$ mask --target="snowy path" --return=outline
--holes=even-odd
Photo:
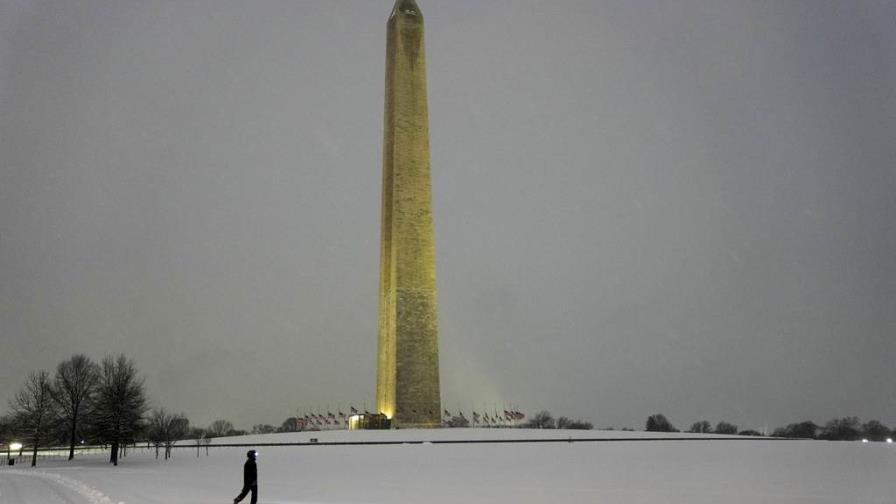
[[[0,504],[23,504],[30,503],[53,504],[113,504],[112,500],[100,492],[78,481],[56,474],[37,471],[13,470],[2,470],[0,474]]]
[[[47,479],[19,474],[0,473],[0,504],[40,503],[53,504],[86,504],[90,502],[77,493]]]

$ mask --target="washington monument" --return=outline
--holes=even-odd
[[[377,409],[391,419],[393,427],[439,427],[441,418],[437,325],[436,274],[431,199],[430,164],[423,17],[414,0],[397,0],[387,23],[381,246],[381,272],[379,298]]]

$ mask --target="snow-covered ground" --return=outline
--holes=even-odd
[[[428,444],[259,447],[259,503],[602,503],[650,504],[755,503],[896,503],[896,445],[877,443],[802,441],[735,440],[729,441],[651,441],[484,444]],[[107,464],[105,455],[85,455],[72,462],[48,460],[35,469],[20,466],[0,468],[0,504],[83,504],[230,503],[240,488],[246,448],[213,447],[197,458],[195,449],[176,449],[172,461],[155,460],[153,450],[132,450],[116,469]],[[444,429],[427,431],[416,430],[279,434],[222,439],[220,443],[306,442],[314,436],[321,442],[338,441],[582,438],[639,438],[653,434],[612,431],[538,431],[515,429]]]

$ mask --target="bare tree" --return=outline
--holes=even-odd
[[[564,416],[560,416],[556,421],[556,429],[579,430],[589,430],[593,429],[593,425],[589,422],[581,420],[574,420]]]
[[[772,434],[773,437],[806,438],[813,439],[816,437],[819,427],[813,421],[804,421],[797,423],[792,423],[784,427],[775,429]]]
[[[146,410],[146,401],[142,379],[138,377],[134,362],[122,354],[117,357],[107,356],[102,361],[99,383],[96,398],[94,412],[95,427],[101,439],[111,446],[110,462],[117,466],[119,450],[122,444],[133,440],[140,428],[140,422]]]
[[[175,442],[184,438],[190,433],[189,421],[184,414],[176,414],[171,417],[169,424],[165,441],[165,458],[167,459],[171,457],[171,450]]]
[[[285,420],[279,430],[273,426],[268,424],[256,424],[252,426],[251,434],[267,434],[277,432],[292,432],[299,429],[296,428],[295,418]]]
[[[523,425],[528,428],[547,429],[555,429],[555,421],[551,414],[548,411],[544,410],[536,413],[533,418]]]
[[[210,424],[207,431],[209,438],[214,438],[228,436],[233,434],[235,430],[233,424],[227,420],[219,419]]]
[[[655,432],[679,432],[663,414],[658,413],[648,417],[645,428],[646,431]]]
[[[146,432],[148,441],[155,447],[155,456],[157,460],[159,456],[159,448],[164,444],[166,426],[169,420],[170,415],[167,414],[164,409],[160,408],[160,409],[152,411],[147,422],[147,430]]]
[[[737,434],[738,430],[737,426],[727,422],[721,421],[717,423],[717,424],[714,430],[715,434],[732,435]]]
[[[883,441],[892,434],[890,430],[880,422],[876,420],[871,420],[861,425],[861,433],[863,437],[873,441]]]
[[[54,380],[53,397],[67,426],[69,438],[69,460],[74,459],[74,452],[77,441],[79,422],[82,418],[96,389],[99,378],[99,370],[97,365],[84,355],[78,354],[58,364]]]
[[[818,436],[819,439],[830,440],[847,440],[851,441],[859,439],[861,435],[860,430],[860,423],[858,417],[846,417],[839,419],[833,419],[827,422]]]
[[[688,432],[693,433],[712,433],[712,427],[709,421],[705,420],[701,420],[692,424]]]
[[[279,429],[279,432],[294,432],[299,431],[299,423],[297,417],[289,417],[282,423]],[[253,427],[253,433],[263,434],[273,432],[276,430],[272,428],[268,431],[267,428],[272,426],[257,425]],[[259,427],[259,432],[254,432],[256,427]]]
[[[15,423],[20,431],[27,437],[33,449],[31,467],[35,466],[38,447],[48,436],[52,425],[57,416],[57,411],[52,396],[52,387],[49,375],[46,371],[37,371],[29,374],[22,389],[18,391],[10,402],[10,407],[13,413]]]
[[[164,454],[165,460],[169,459],[171,455],[171,450],[175,442],[186,437],[189,433],[189,420],[182,414],[169,414],[162,408],[154,410],[150,416],[148,424],[148,434],[150,442],[155,446],[156,454],[156,458],[158,458],[160,446],[164,446],[165,450]]]
[[[0,444],[8,445],[12,440],[14,436],[15,432],[14,425],[14,421],[11,415],[4,415],[0,417]]]

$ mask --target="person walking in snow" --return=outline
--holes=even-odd
[[[251,504],[257,504],[257,491],[258,487],[257,482],[256,451],[250,449],[247,453],[247,461],[245,462],[243,471],[244,477],[244,482],[243,487],[239,495],[234,499],[233,503],[238,503],[243,500],[251,490]]]

